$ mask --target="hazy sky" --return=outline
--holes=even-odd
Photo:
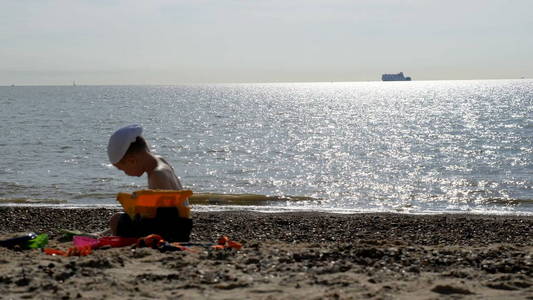
[[[71,84],[73,80],[80,84],[167,84],[201,82],[344,81],[380,80],[381,74],[402,71],[416,80],[508,78],[533,77],[533,0],[439,0],[364,0],[342,1],[285,0],[281,1],[231,0],[204,1],[200,0],[75,0],[57,1],[35,0],[0,0],[0,85],[21,84]]]

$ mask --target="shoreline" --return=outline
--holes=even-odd
[[[51,298],[79,297],[92,299],[133,297],[140,298],[229,298],[288,299],[298,297],[308,297],[312,299],[332,298],[421,299],[447,297],[471,299],[494,298],[532,299],[533,290],[533,216],[458,214],[419,215],[396,213],[366,213],[348,214],[309,212],[266,213],[241,211],[221,212],[193,212],[194,226],[190,241],[214,241],[223,234],[243,244],[243,250],[199,250],[193,253],[187,252],[162,253],[153,249],[132,249],[128,247],[94,251],[91,255],[84,257],[52,257],[35,250],[17,252],[0,247],[0,292],[14,298],[36,297]],[[0,236],[7,237],[17,232],[49,233],[52,247],[67,248],[71,243],[59,242],[59,229],[74,229],[93,232],[105,229],[108,218],[120,209],[74,209],[19,207],[0,207]]]
[[[451,215],[478,216],[526,217],[533,217],[533,212],[525,211],[498,211],[494,210],[486,211],[477,210],[465,211],[456,210],[440,211],[404,211],[400,210],[380,211],[367,211],[352,209],[320,209],[316,208],[296,209],[292,208],[263,205],[232,205],[200,204],[193,204],[190,209],[194,213],[232,213],[230,212],[277,214],[293,213],[297,214],[302,213],[309,213],[341,215],[391,214],[420,216]],[[105,209],[117,211],[122,211],[122,206],[119,204],[89,204],[85,205],[47,204],[0,203],[0,209],[15,209],[19,208],[30,209],[47,209],[70,210],[92,210]]]

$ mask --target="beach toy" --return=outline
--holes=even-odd
[[[229,248],[235,249],[236,250],[240,250],[242,248],[242,244],[241,243],[230,240],[227,243],[226,247]]]
[[[59,231],[63,234],[63,238],[70,240],[73,239],[74,236],[85,236],[95,238],[97,237],[97,235],[93,233],[83,232],[78,230],[74,230],[62,229]]]
[[[73,239],[73,243],[75,247],[86,247],[88,246],[92,248],[95,248],[99,243],[98,239],[93,238],[86,236],[74,236]]]
[[[69,248],[65,251],[51,248],[44,248],[43,252],[49,255],[58,256],[85,256],[91,254],[93,250],[104,246],[117,247],[122,247],[136,244],[136,247],[149,247],[163,252],[172,251],[185,251],[198,252],[190,247],[201,247],[215,249],[227,249],[229,248],[239,250],[242,248],[242,244],[231,240],[226,236],[221,236],[216,243],[192,243],[188,242],[180,243],[178,242],[170,243],[161,236],[156,234],[152,234],[141,238],[131,238],[115,236],[109,236],[96,239],[84,236],[75,236],[73,240],[74,247]],[[46,234],[46,242],[48,237]]]
[[[24,235],[15,237],[9,239],[3,240],[0,241],[0,246],[8,248],[14,248],[18,247],[23,249],[28,247],[28,242],[33,239],[37,237],[36,233],[31,232]]]
[[[127,238],[115,236],[104,237],[97,239],[85,236],[74,236],[73,241],[74,247],[69,248],[65,251],[57,249],[49,248],[44,248],[43,252],[49,255],[58,256],[85,256],[91,254],[93,249],[106,246],[115,247],[121,247],[131,245],[137,243],[137,238]]]
[[[211,247],[214,248],[232,248],[238,250],[239,250],[242,248],[242,244],[231,240],[226,236],[222,236],[218,239],[217,244],[217,245]]]
[[[132,245],[137,243],[138,238],[133,238],[114,236],[106,236],[108,237],[103,237],[98,239],[98,244],[93,247],[93,248],[104,247],[102,246],[118,247],[122,247]]]
[[[31,249],[44,248],[48,243],[48,235],[46,234],[39,234],[34,238],[28,241],[27,246],[27,247]]]
[[[190,219],[190,208],[187,200],[193,193],[189,190],[140,190],[131,194],[127,193],[120,193],[117,195],[117,199],[124,209],[124,210],[133,220],[137,214],[144,218],[154,218],[157,213],[157,209],[163,207],[174,207],[177,209],[179,217]]]
[[[89,246],[85,246],[83,247],[72,247],[70,248],[66,251],[56,249],[48,248],[44,248],[43,251],[46,254],[54,256],[84,256],[88,255],[92,253],[92,248]]]
[[[57,255],[62,256],[66,256],[66,252],[61,250],[49,248],[45,248],[44,247],[43,252],[49,255],[55,256]]]
[[[154,248],[158,247],[162,245],[167,242],[159,235],[155,234],[151,234],[147,236],[142,238],[138,238],[137,245],[139,247],[149,247]]]
[[[242,248],[242,244],[231,240],[226,236],[222,236],[218,239],[217,243],[202,243],[178,242],[170,243],[166,241],[159,235],[155,234],[152,234],[145,237],[138,239],[136,246],[139,247],[148,247],[162,251],[160,252],[173,251],[189,251],[196,252],[192,247],[199,247],[215,249],[226,249],[230,248],[232,249],[239,250]]]
[[[84,256],[88,255],[92,253],[92,248],[89,246],[85,246],[83,247],[72,247],[67,250],[66,256]]]

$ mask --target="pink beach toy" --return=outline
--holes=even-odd
[[[75,247],[86,247],[88,246],[94,249],[95,248],[98,246],[99,242],[98,240],[90,237],[84,236],[74,236],[73,239],[73,243]]]
[[[94,249],[105,246],[116,247],[122,247],[131,245],[137,243],[137,238],[131,238],[115,236],[108,236],[97,239],[85,236],[73,236],[73,242],[75,247],[86,247],[88,246]]]

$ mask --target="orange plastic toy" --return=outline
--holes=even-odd
[[[125,212],[133,219],[138,214],[144,218],[154,218],[157,212],[157,208],[164,207],[176,207],[178,211],[179,216],[183,218],[190,218],[190,208],[187,200],[193,193],[189,190],[140,190],[131,194],[127,193],[120,193],[117,195],[117,199],[123,207]]]
[[[137,239],[137,246],[140,247],[150,247],[155,248],[160,246],[165,243],[165,240],[159,235],[155,234],[151,234],[145,237]]]
[[[43,251],[45,254],[56,256],[54,255],[63,256],[86,256],[92,253],[92,248],[89,246],[86,246],[82,247],[72,247],[70,248],[66,251],[56,249],[48,248],[44,248]]]

